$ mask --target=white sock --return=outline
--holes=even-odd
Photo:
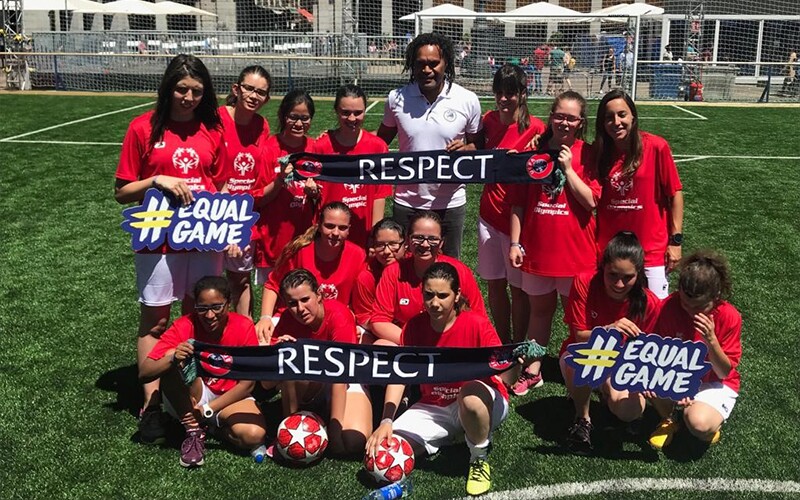
[[[470,463],[471,463],[479,459],[484,460],[487,458],[489,449],[490,442],[488,438],[481,443],[475,444],[470,441],[471,440],[465,438],[468,448],[470,452]]]

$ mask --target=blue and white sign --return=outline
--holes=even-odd
[[[173,250],[222,251],[229,245],[234,244],[244,248],[250,241],[252,228],[260,215],[254,212],[254,198],[249,195],[235,195],[224,193],[194,192],[195,201],[191,205],[182,206],[175,200],[156,189],[148,189],[141,205],[123,210],[124,221],[121,225],[124,230],[132,235],[132,248],[136,251],[146,249],[155,250],[166,242]]]
[[[572,355],[565,360],[575,370],[573,383],[577,386],[590,386],[597,389],[607,378],[614,389],[638,392],[651,391],[659,397],[677,401],[687,397],[692,397],[698,392],[703,375],[711,369],[711,364],[706,361],[707,347],[704,343],[688,341],[651,334],[644,334],[629,339],[623,344],[622,334],[615,329],[595,327],[588,342],[571,344],[566,349]]]

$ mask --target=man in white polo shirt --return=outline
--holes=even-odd
[[[477,95],[455,83],[454,47],[451,40],[435,32],[418,35],[407,47],[404,70],[410,73],[410,83],[390,92],[385,105],[383,120],[376,134],[388,144],[398,136],[400,152],[410,152],[446,149],[452,151],[464,148],[479,149],[483,144],[476,144],[481,126],[481,108]],[[443,253],[459,259],[466,209],[466,192],[464,184],[436,184],[398,185],[395,189],[393,219],[405,227],[414,213],[423,210],[433,210],[441,217],[444,241]]]

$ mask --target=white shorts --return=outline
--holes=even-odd
[[[648,281],[648,288],[660,299],[665,299],[669,294],[669,282],[666,276],[666,271],[665,266],[656,266],[652,267],[645,267],[645,275]]]
[[[424,445],[429,456],[436,453],[440,447],[463,441],[464,437],[464,431],[459,418],[459,403],[455,401],[444,407],[434,405],[419,403],[414,404],[399,417],[393,424],[393,431],[408,437],[419,443]],[[489,439],[491,439],[491,432],[498,427],[507,416],[509,407],[508,402],[495,388],[481,382],[489,391],[492,396],[493,402],[491,414],[491,426]]]
[[[202,394],[198,404],[201,405],[208,404],[221,396],[211,391],[202,379],[200,379],[202,387]],[[176,411],[165,395],[163,397],[163,405],[164,411],[175,419],[180,420],[181,416],[177,415]],[[219,419],[220,412],[215,412],[215,413],[212,419],[209,423],[217,427],[221,427]],[[255,400],[252,396],[243,399]]]
[[[548,294],[555,290],[563,297],[568,297],[573,280],[573,277],[551,277],[543,276],[522,272],[522,289],[530,296],[538,296]]]
[[[478,222],[478,234],[479,238],[477,271],[480,277],[486,280],[506,279],[509,284],[518,288],[522,288],[522,273],[519,269],[512,266],[508,257],[510,248],[510,236],[498,231],[479,217]]]
[[[246,247],[247,249],[243,251],[242,257],[234,258],[229,257],[225,254],[224,258],[224,270],[237,273],[249,273],[254,269],[253,260],[253,252],[252,247]]]
[[[271,267],[255,267],[255,278],[254,282],[256,286],[262,286],[268,280],[270,275],[273,268]]]
[[[735,405],[738,395],[734,390],[718,381],[717,382],[703,383],[700,387],[699,391],[693,400],[702,402],[712,407],[722,415],[724,421],[727,421]]]
[[[157,254],[136,253],[134,257],[137,286],[139,293],[139,301],[145,305],[154,307],[168,305],[187,296],[192,296],[195,283],[201,278],[209,275],[220,276],[222,272],[223,254],[215,252],[187,252],[185,253]]]

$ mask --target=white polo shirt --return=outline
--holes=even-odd
[[[386,101],[382,125],[397,129],[400,152],[412,152],[444,149],[452,140],[464,139],[466,134],[476,134],[481,128],[481,106],[476,94],[455,83],[451,85],[445,84],[444,89],[433,103],[428,103],[427,99],[421,92],[417,83],[411,82],[403,87],[391,91]],[[417,209],[430,209],[435,210],[459,207],[466,204],[466,192],[464,184],[413,184],[395,186],[395,203]]]

